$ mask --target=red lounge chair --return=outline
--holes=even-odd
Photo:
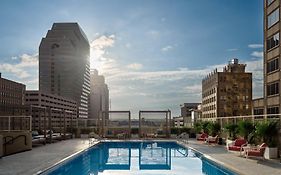
[[[246,146],[247,145],[247,141],[244,139],[236,139],[233,144],[228,145],[227,149],[230,151],[240,151],[241,152],[243,148],[243,146]]]
[[[258,157],[262,157],[264,160],[264,156],[265,148],[268,146],[264,143],[261,144],[261,145],[256,148],[252,148],[245,150],[245,157],[248,158],[249,156]]]
[[[217,134],[215,137],[210,137],[206,138],[206,143],[211,144],[218,143],[218,138],[219,138]]]
[[[208,139],[208,134],[204,133],[202,133],[200,137],[197,138],[198,141],[205,141],[206,139],[207,137]]]

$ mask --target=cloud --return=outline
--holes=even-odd
[[[95,49],[103,49],[107,47],[112,47],[114,45],[115,39],[115,35],[111,35],[107,36],[105,35],[103,35],[98,38],[94,40],[90,43],[90,46]]]
[[[226,50],[230,52],[233,51],[238,51],[238,49],[236,48],[231,48],[229,49]]]
[[[143,65],[139,63],[135,63],[127,65],[127,68],[134,70],[138,70],[142,69]]]
[[[109,48],[114,47],[115,39],[115,35],[102,35],[95,39],[90,43],[90,65],[91,69],[98,69],[101,73],[106,70],[103,69],[113,69],[115,66],[115,60],[111,58],[108,57],[106,52]]]
[[[256,51],[255,51],[251,53],[251,57],[252,56],[260,58],[263,58],[263,52],[261,51],[262,52]]]
[[[20,56],[20,60],[21,60],[19,64],[15,65],[21,68],[35,67],[38,66],[38,53],[32,55],[24,54]]]
[[[2,72],[6,73],[10,73],[21,79],[25,78],[30,77],[30,74],[26,73],[28,72],[24,70],[19,68],[18,67],[11,64],[9,64],[3,63],[5,64],[0,64],[0,68]]]
[[[9,73],[15,76],[20,79],[24,79],[29,77],[32,75],[29,73],[30,69],[35,68],[38,66],[38,53],[31,55],[27,54],[23,54],[17,57],[14,56],[10,59],[15,61],[19,60],[18,62],[11,64],[13,63],[6,63],[0,64],[0,70],[5,73]],[[18,59],[15,59],[16,58]]]
[[[263,44],[249,44],[248,47],[251,48],[255,49],[259,48],[263,48]]]
[[[173,49],[173,46],[168,45],[168,46],[163,47],[161,50],[164,52],[166,52]]]
[[[263,95],[263,60],[264,59],[260,58],[257,60],[251,61],[247,61],[244,63],[248,66],[246,66],[246,71],[251,72],[252,72],[253,86],[253,98],[262,97]]]

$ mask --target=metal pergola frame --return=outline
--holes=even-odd
[[[71,120],[70,127],[72,130],[73,126],[73,115],[76,115],[75,112],[70,111],[62,109],[58,109],[54,108],[46,107],[31,105],[29,107],[29,113],[31,117],[32,115],[32,111],[33,109],[37,109],[38,110],[39,124],[39,130],[41,130],[41,114],[43,110],[44,112],[44,127],[43,125],[44,133],[44,138],[46,138],[47,134],[47,129],[52,130],[52,111],[57,111],[60,113],[59,116],[60,130],[60,134],[61,136],[63,132],[63,137],[66,138],[66,113],[71,114]],[[50,132],[49,138],[50,136],[50,142],[52,142],[52,133]],[[61,124],[62,122],[62,113],[63,115],[63,128]],[[48,128],[46,119],[48,117]],[[48,112],[48,115],[47,114]]]
[[[158,110],[154,111],[150,110],[152,111],[146,110],[148,111],[144,110],[140,110],[139,113],[139,138],[140,138],[144,137],[142,135],[142,119],[141,114],[150,113],[164,113],[166,117],[166,137],[169,138],[171,133],[171,112],[168,108],[168,110]]]
[[[102,127],[101,128],[101,133],[102,137],[106,137],[106,132],[105,134],[106,130],[105,125],[106,125],[105,120],[106,122],[106,114],[109,114],[107,115],[115,113],[119,114],[122,113],[127,113],[128,115],[128,128],[129,132],[128,133],[128,137],[131,138],[131,112],[129,111],[101,111],[101,121],[102,119],[101,123]],[[99,119],[100,121],[100,118]]]

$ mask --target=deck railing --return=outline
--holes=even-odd
[[[216,120],[221,126],[222,127],[223,127],[228,124],[236,124],[240,121],[246,121],[244,120],[250,121],[254,123],[260,122],[263,121],[275,121],[279,122],[280,127],[281,125],[281,114],[265,114],[261,115],[255,115],[239,116],[235,116],[221,117],[217,117]],[[214,119],[210,119],[206,118],[204,119],[202,118],[198,120],[201,121],[212,120]]]
[[[25,130],[31,131],[32,129],[32,117],[30,116],[0,116],[0,131],[27,131]]]

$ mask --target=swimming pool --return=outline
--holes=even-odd
[[[201,174],[210,175],[235,175],[235,173],[207,159],[200,154],[190,149],[188,149],[179,145],[175,142],[162,142],[104,142],[90,148],[54,167],[43,173],[45,175],[120,175],[203,175]]]

